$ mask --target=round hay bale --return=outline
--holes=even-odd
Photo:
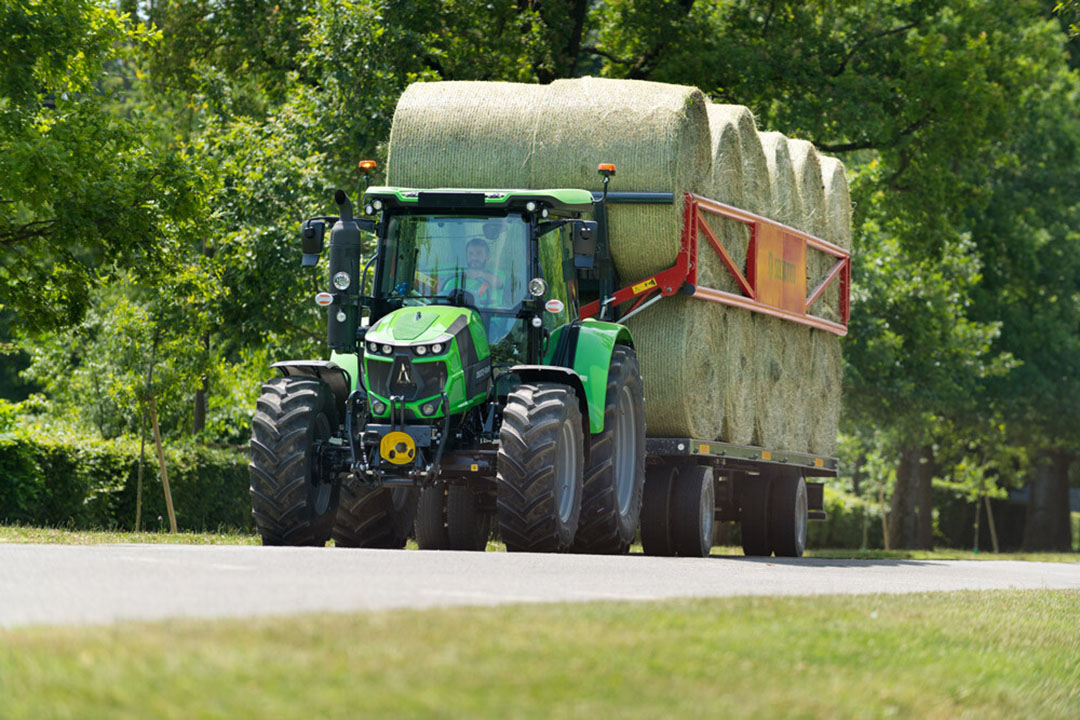
[[[802,206],[804,227],[798,228],[816,237],[824,239],[827,229],[824,186],[820,158],[814,146],[808,140],[788,139],[787,144],[793,168],[796,186]]]
[[[710,122],[714,118],[725,119],[738,129],[740,144],[740,155],[743,166],[743,200],[745,204],[740,207],[763,216],[769,216],[772,210],[772,192],[766,157],[757,130],[755,118],[749,109],[741,105],[711,104],[709,110]]]
[[[395,111],[390,136],[386,183],[397,186],[423,188],[443,187],[516,189],[529,187],[533,143],[544,86],[501,82],[432,82],[411,84],[401,96]]]
[[[753,354],[755,341],[752,314],[748,311],[721,305],[713,305],[709,310],[720,315],[722,332],[716,352],[721,371],[721,398],[723,405],[723,425],[720,440],[747,445],[752,439],[754,418]],[[712,140],[713,163],[711,181],[705,193],[708,198],[746,209],[746,166],[742,157],[743,138],[740,134],[739,122],[750,118],[752,137],[756,143],[756,132],[752,128],[752,117],[745,108],[709,104],[708,111]],[[745,274],[750,231],[746,224],[706,213],[706,220],[741,271]],[[699,285],[739,294],[743,291],[714,251],[702,239],[699,246]],[[767,182],[764,158],[759,145],[757,150],[761,157],[760,172]]]
[[[647,429],[651,436],[688,436],[707,439],[719,438],[723,427],[724,408],[720,389],[727,380],[713,356],[722,332],[722,313],[707,312],[712,304],[697,299],[676,295],[651,306],[629,320],[627,324],[633,335],[643,378]]]
[[[805,217],[798,188],[787,139],[783,134],[776,132],[759,133],[766,160],[772,195],[772,204],[769,215],[774,220],[805,231],[802,226]]]
[[[852,249],[852,210],[848,183],[843,163],[836,158],[820,156],[824,189],[826,222],[824,239],[849,251]]]
[[[633,282],[673,265],[679,248],[684,204],[683,192],[704,193],[711,169],[710,138],[705,96],[696,88],[658,83],[585,77],[552,82],[544,94],[533,141],[530,188],[561,187],[602,188],[596,167],[603,162],[615,163],[618,172],[610,187],[614,191],[674,192],[675,205],[613,205],[609,207],[611,251],[622,281]]]
[[[752,313],[752,326],[755,339],[752,381],[753,395],[755,402],[753,444],[772,449],[782,449],[786,443],[786,421],[780,383],[784,380],[783,349],[787,322],[764,314]]]
[[[830,333],[821,330],[811,329],[811,376],[814,380],[810,408],[811,421],[810,425],[809,448],[810,452],[823,455],[832,455],[836,449],[836,438],[839,426],[842,401],[842,377],[843,371],[840,338]]]

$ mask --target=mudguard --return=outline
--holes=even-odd
[[[331,361],[295,360],[274,363],[270,366],[277,370],[285,377],[310,377],[319,379],[326,383],[332,392],[337,406],[339,420],[344,418],[346,402],[352,386],[355,381],[348,370]]]
[[[594,434],[603,431],[607,381],[612,352],[616,344],[634,345],[631,333],[626,327],[618,324],[592,319],[586,320],[559,328],[552,335],[544,361],[552,365],[572,368],[579,379],[586,399],[590,433]]]

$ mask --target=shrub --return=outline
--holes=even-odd
[[[91,529],[95,528],[128,529],[134,528],[139,442],[130,438],[107,441],[91,436],[60,431],[35,424],[0,433],[0,522]],[[165,459],[179,528],[196,532],[223,528],[247,530],[252,527],[246,454],[238,450],[173,444],[165,449]],[[154,530],[157,516],[168,517],[154,447],[148,442],[144,469],[142,518],[144,526]]]

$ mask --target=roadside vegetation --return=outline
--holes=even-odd
[[[712,716],[740,718],[781,717],[863,718],[886,717],[1075,718],[1080,712],[1080,625],[1077,620],[1080,592],[997,591],[908,595],[795,598],[740,598],[636,604],[541,605],[206,622],[187,621],[106,627],[0,630],[0,715],[11,720],[62,718],[314,717],[637,718]]]
[[[751,107],[760,126],[807,140],[845,162],[854,204],[851,324],[844,346],[843,476],[834,486],[851,510],[874,515],[864,541],[861,523],[827,544],[899,548],[953,545],[992,547],[990,508],[1008,545],[1041,551],[1070,549],[1067,491],[1080,487],[1080,301],[1080,46],[1076,2],[1048,0],[896,0],[561,3],[286,0],[270,3],[195,3],[178,0],[49,0],[0,7],[0,46],[8,48],[0,81],[0,456],[0,522],[135,528],[135,459],[145,454],[146,518],[163,514],[151,431],[159,425],[168,466],[178,473],[177,512],[180,529],[245,528],[234,516],[244,484],[225,484],[213,507],[198,507],[194,490],[209,476],[235,474],[227,450],[247,443],[254,400],[273,360],[324,356],[325,313],[309,300],[326,275],[300,271],[297,238],[302,218],[328,210],[333,188],[357,189],[359,159],[374,158],[385,168],[388,132],[397,98],[412,81],[476,79],[538,83],[584,74],[696,85],[714,101]],[[1028,511],[1003,506],[1009,493],[1024,488]]]

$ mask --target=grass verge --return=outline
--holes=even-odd
[[[798,598],[738,598],[650,603],[513,606],[232,621],[131,624],[110,627],[34,629],[0,632],[0,718],[380,717],[651,718],[701,715],[733,717],[1078,717],[1080,710],[1080,592],[994,591],[908,595]]]

